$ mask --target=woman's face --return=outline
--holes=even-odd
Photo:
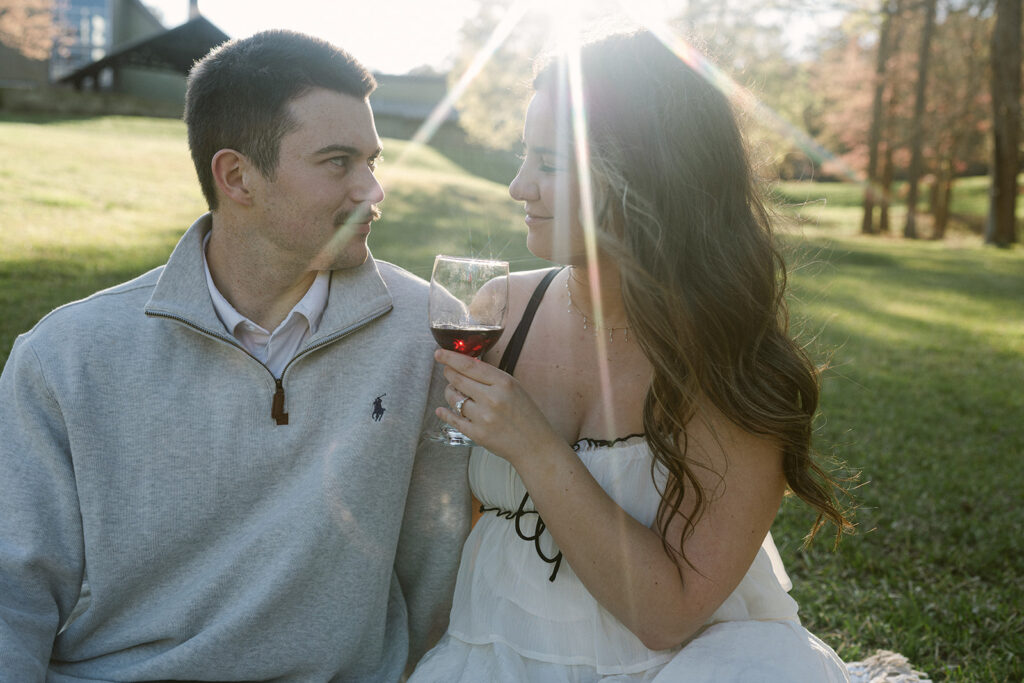
[[[571,264],[585,264],[584,236],[579,209],[579,188],[571,144],[571,130],[567,113],[558,114],[554,98],[542,90],[534,95],[527,110],[523,136],[525,155],[518,173],[510,185],[509,191],[512,198],[524,203],[528,228],[527,247],[535,256],[558,263]]]

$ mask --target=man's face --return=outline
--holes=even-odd
[[[274,253],[266,255],[276,261],[313,270],[329,270],[355,267],[363,263],[368,255],[366,243],[372,220],[378,215],[377,204],[383,200],[384,192],[373,173],[381,148],[369,103],[363,99],[323,89],[315,89],[289,103],[296,127],[281,138],[278,166],[272,180],[255,171],[250,186],[257,225],[250,226]]]

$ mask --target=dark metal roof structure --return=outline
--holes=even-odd
[[[79,88],[87,78],[96,81],[104,70],[110,68],[115,70],[125,67],[140,67],[171,71],[187,75],[195,61],[206,55],[210,49],[229,39],[227,35],[204,17],[198,16],[182,25],[126,45],[98,60],[86,65],[59,79],[59,83],[71,83]]]

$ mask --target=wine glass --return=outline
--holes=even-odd
[[[437,255],[431,277],[428,308],[431,332],[441,348],[478,358],[497,341],[503,332],[508,300],[508,262],[501,261]],[[438,438],[449,445],[472,445],[472,441],[451,425],[444,425]]]

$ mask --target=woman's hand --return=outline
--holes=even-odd
[[[515,465],[522,456],[568,445],[555,432],[546,418],[516,380],[507,373],[478,359],[454,352],[438,349],[434,358],[445,367],[444,374],[449,383],[444,393],[450,407],[437,407],[436,415],[488,450]],[[454,409],[462,400],[460,416]]]

